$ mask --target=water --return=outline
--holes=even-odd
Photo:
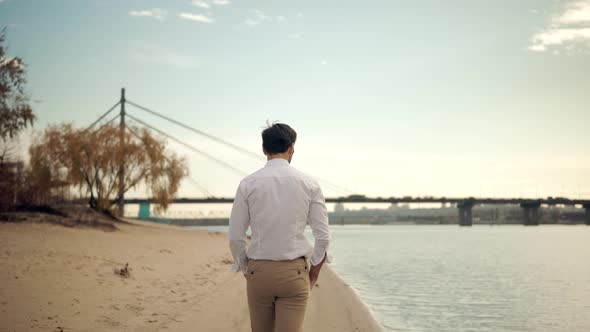
[[[590,226],[546,226],[534,227],[512,226],[476,226],[468,228],[453,226],[409,226],[332,226],[333,238],[331,251],[334,257],[333,268],[357,290],[386,331],[434,331],[439,332],[500,331],[590,331]]]

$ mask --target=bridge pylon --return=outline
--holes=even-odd
[[[473,198],[469,198],[457,204],[457,205],[459,216],[459,226],[471,226],[473,225],[472,216],[472,209],[475,204],[475,200]]]
[[[119,200],[117,203],[118,208],[117,211],[119,217],[124,217],[124,211],[125,201],[124,197],[125,185],[125,150],[124,152],[125,144],[125,133],[126,129],[125,114],[125,105],[126,101],[125,96],[125,88],[121,88],[120,109],[120,133],[119,142],[120,146],[119,167],[119,175],[118,179],[119,185]]]
[[[541,213],[540,215],[539,209],[541,205],[541,201],[527,201],[529,202],[524,202],[520,204],[521,208],[523,209],[524,223],[525,226],[538,226],[540,221]]]

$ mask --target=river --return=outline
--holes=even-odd
[[[522,331],[548,332],[553,331],[590,331],[590,226],[545,225],[536,227],[512,226],[478,226],[470,227],[423,225],[374,225],[368,226],[331,226],[333,239],[331,249],[334,260],[332,266],[359,294],[375,315],[386,331],[409,331],[413,332]],[[208,227],[213,230],[226,230],[228,227]]]

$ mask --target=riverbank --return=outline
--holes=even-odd
[[[117,224],[118,230],[109,232],[88,228],[68,228],[56,225],[24,222],[20,223],[0,223],[0,265],[4,267],[0,274],[0,331],[114,331],[157,331],[166,329],[172,331],[249,331],[249,319],[245,293],[245,282],[243,277],[230,271],[231,258],[225,234],[184,229],[180,227],[147,223]],[[328,268],[323,270],[317,287],[312,292],[304,331],[379,331],[378,325],[350,287]],[[129,274],[126,278],[118,272],[129,263]]]

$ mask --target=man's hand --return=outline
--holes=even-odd
[[[320,263],[316,265],[311,265],[309,273],[310,281],[310,290],[313,290],[318,279],[321,268],[324,263],[326,259],[327,253],[324,256],[324,257]]]
[[[317,274],[312,274],[310,271],[310,290],[314,290],[312,289],[314,288],[316,283],[319,276],[319,270]]]

